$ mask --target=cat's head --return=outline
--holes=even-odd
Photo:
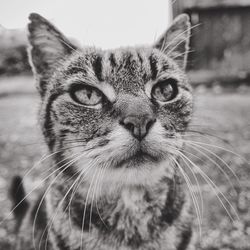
[[[42,101],[41,115],[44,134],[51,151],[60,151],[60,160],[64,159],[69,173],[86,172],[88,176],[93,176],[99,171],[103,171],[103,178],[111,181],[133,184],[140,184],[153,181],[154,177],[159,179],[169,166],[171,160],[182,145],[180,137],[185,130],[191,117],[192,103],[192,96],[190,86],[184,72],[186,64],[190,33],[190,25],[188,16],[184,14],[176,18],[171,26],[156,43],[151,46],[121,48],[112,50],[103,50],[92,47],[80,48],[74,44],[45,19],[37,14],[31,14],[29,27],[30,59],[37,82]]]

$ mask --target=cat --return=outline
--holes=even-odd
[[[40,121],[43,134],[51,156],[50,174],[44,190],[34,204],[26,205],[25,216],[21,204],[16,209],[22,211],[18,232],[17,249],[80,250],[98,249],[103,250],[119,249],[124,250],[181,250],[194,249],[192,202],[184,184],[183,171],[179,163],[179,153],[183,146],[181,138],[191,120],[193,103],[192,90],[185,73],[191,28],[188,15],[182,14],[175,19],[170,27],[153,45],[130,47],[106,50],[89,47],[81,48],[73,43],[48,21],[38,14],[33,13],[29,15],[28,38],[30,44],[29,57],[41,98]],[[16,206],[25,197],[24,189],[14,204]],[[22,182],[18,178],[14,186],[20,186]]]

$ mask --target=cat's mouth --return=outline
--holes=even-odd
[[[136,153],[133,154],[133,155],[121,160],[116,166],[117,167],[123,167],[123,166],[127,168],[134,167],[141,165],[145,163],[149,163],[150,162],[155,163],[159,162],[160,158],[152,155],[139,149]]]

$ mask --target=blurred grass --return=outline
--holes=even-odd
[[[225,195],[236,210],[241,220],[232,222],[210,186],[198,176],[202,191],[204,208],[202,230],[203,236],[199,247],[205,250],[224,250],[229,249],[250,250],[250,168],[249,164],[250,160],[250,90],[246,88],[228,91],[218,88],[210,90],[201,88],[196,91],[194,117],[186,140],[202,143],[195,149],[188,142],[185,150],[190,153],[186,153],[211,179]],[[0,249],[9,250],[14,241],[12,216],[9,216],[10,206],[7,191],[12,176],[16,174],[22,175],[36,163],[46,151],[37,121],[37,113],[39,102],[39,98],[35,90],[33,78],[27,77],[20,77],[0,78],[0,209],[0,221],[4,221],[0,225]],[[30,183],[37,181],[42,170],[42,166],[38,166],[29,176]],[[225,161],[239,178],[239,183],[223,162]],[[224,199],[225,206],[235,219],[233,211]],[[226,150],[236,152],[240,157]],[[222,172],[216,164],[223,168]],[[197,186],[194,190],[198,195]],[[223,160],[219,160],[214,153]],[[228,178],[224,175],[226,171]],[[216,137],[224,138],[222,140]],[[210,146],[204,144],[211,144]]]

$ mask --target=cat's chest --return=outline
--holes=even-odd
[[[121,196],[117,203],[116,207],[115,207],[110,215],[109,224],[117,227],[113,229],[120,230],[129,231],[137,229],[140,231],[142,230],[145,231],[144,227],[145,227],[148,222],[154,216],[153,206],[150,202],[146,200],[145,195],[147,194],[141,190],[124,189],[121,193]]]
[[[121,198],[120,196],[119,202],[123,207],[123,209],[128,211],[132,213],[131,214],[137,213],[142,209],[146,209],[148,206],[149,205],[145,198],[146,194],[146,192],[142,190],[138,189],[136,189],[126,188],[128,189],[124,189],[121,193]]]
[[[171,188],[165,184],[163,187],[152,190],[147,190],[143,188],[124,188],[116,198],[112,199],[107,198],[103,201],[97,204],[98,208],[93,204],[93,206],[79,203],[72,203],[71,216],[73,228],[68,225],[68,217],[69,213],[64,211],[61,220],[55,221],[55,231],[60,237],[60,243],[63,239],[64,243],[70,242],[71,245],[75,245],[78,250],[79,244],[83,239],[86,249],[92,249],[96,243],[99,247],[93,249],[113,249],[112,247],[119,245],[119,249],[162,249],[160,246],[165,242],[165,238],[170,242],[174,242],[172,230],[176,230],[171,225],[175,219],[179,216],[183,203],[176,195],[172,195]],[[171,245],[168,249],[174,249],[170,243],[167,243]],[[68,232],[68,228],[74,229]],[[173,240],[168,240],[168,236]]]
[[[120,237],[127,240],[127,243],[132,242],[135,244],[133,247],[138,247],[140,242],[144,241],[148,241],[156,236],[162,212],[163,202],[164,198],[166,198],[164,194],[159,194],[158,200],[154,200],[150,198],[148,193],[144,190],[136,189],[125,189],[121,192],[121,196],[117,203],[116,207],[113,210],[109,215],[108,222],[109,226],[114,233]]]

